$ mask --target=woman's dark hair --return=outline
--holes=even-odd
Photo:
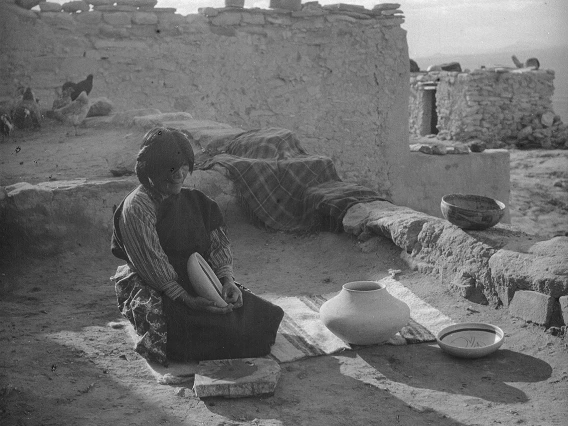
[[[150,186],[149,180],[157,177],[165,173],[174,171],[185,164],[189,165],[190,173],[193,171],[194,163],[194,156],[193,149],[189,140],[181,131],[172,128],[158,127],[152,129],[145,134],[140,150],[137,156],[135,170],[138,180],[145,186]]]

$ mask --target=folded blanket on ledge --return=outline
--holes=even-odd
[[[318,155],[308,155],[301,145],[293,132],[277,127],[246,132],[234,138],[226,147],[223,153],[218,154],[198,165],[199,169],[206,170],[218,166],[224,168],[228,178],[234,183],[240,201],[253,219],[272,229],[286,231],[317,231],[321,230],[342,231],[341,222],[348,209],[356,203],[383,200],[376,192],[362,186],[341,181],[330,157]]]

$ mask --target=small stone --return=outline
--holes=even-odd
[[[546,127],[550,127],[553,125],[555,117],[555,115],[553,112],[549,111],[548,111],[541,116],[541,121],[542,125]]]
[[[114,108],[114,104],[107,98],[102,97],[91,100],[91,105],[87,115],[87,117],[106,116],[110,115]]]
[[[525,139],[532,135],[533,129],[531,126],[527,126],[525,127],[517,133],[517,139],[522,140],[520,139]]]
[[[187,388],[183,387],[178,387],[180,388],[174,388],[174,395],[182,397],[191,396],[191,394]]]

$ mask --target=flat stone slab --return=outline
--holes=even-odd
[[[241,359],[233,359],[201,361],[196,372],[193,390],[198,398],[215,397],[237,398],[269,394],[273,394],[281,373],[280,366],[276,361],[265,358],[245,358]]]
[[[553,313],[554,303],[554,298],[545,294],[534,291],[518,290],[515,293],[509,307],[510,314],[515,317],[541,325],[549,325]]]

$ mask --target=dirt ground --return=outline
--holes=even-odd
[[[236,278],[258,294],[320,294],[339,290],[345,282],[363,279],[379,279],[388,275],[388,269],[400,269],[399,281],[455,321],[482,321],[499,325],[507,334],[502,348],[491,356],[475,360],[463,360],[444,355],[435,343],[400,346],[378,346],[283,364],[281,377],[274,396],[234,399],[216,398],[201,400],[182,390],[192,386],[191,382],[177,387],[156,384],[141,358],[134,352],[124,330],[109,326],[120,319],[110,278],[120,262],[107,251],[84,245],[60,256],[45,258],[26,258],[2,265],[0,295],[0,425],[316,425],[564,425],[568,416],[568,340],[548,334],[544,328],[511,318],[505,310],[472,304],[449,290],[441,279],[412,272],[399,257],[400,250],[386,238],[375,252],[364,253],[350,235],[326,233],[302,237],[281,233],[272,233],[253,227],[235,207],[227,217],[234,251]],[[104,156],[123,141],[141,136],[128,129],[81,129],[82,137],[66,136],[74,130],[55,125],[46,125],[41,132],[19,132],[0,145],[0,186],[23,181],[33,183],[82,177],[91,179],[110,177]],[[549,235],[564,234],[567,230],[568,151],[511,151],[511,210],[513,223],[528,231]]]

